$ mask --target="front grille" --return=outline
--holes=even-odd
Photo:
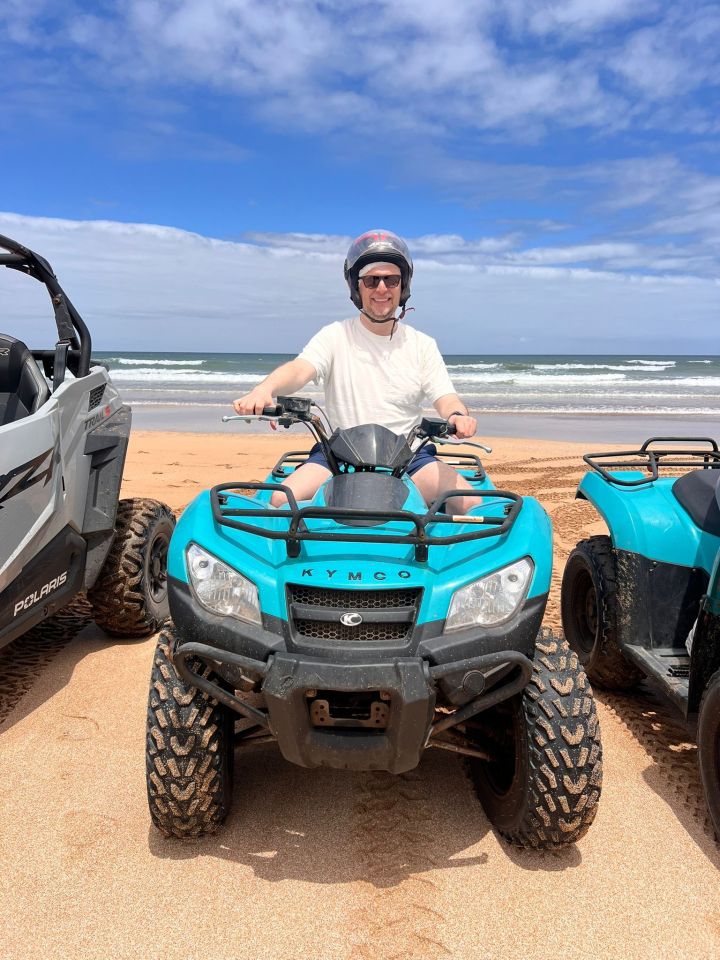
[[[396,608],[416,605],[421,591],[417,588],[370,590],[330,589],[294,584],[289,585],[291,602],[337,609],[351,610]]]
[[[357,627],[348,627],[338,622],[306,620],[295,619],[294,623],[295,631],[303,637],[325,640],[332,640],[344,642],[363,641],[392,641],[403,642],[412,628],[412,624],[406,623],[364,623]]]
[[[402,643],[410,637],[420,604],[422,589],[412,588],[369,590],[328,589],[301,585],[288,585],[289,608],[293,633],[300,638],[341,642],[387,642]],[[341,623],[339,618],[344,611],[373,611],[374,615],[386,613],[381,619],[361,623],[357,626],[347,626]],[[305,609],[302,616],[296,615],[295,605],[318,607],[326,611],[337,611],[337,616],[330,619],[309,619]],[[398,619],[397,611],[413,607],[412,619]]]

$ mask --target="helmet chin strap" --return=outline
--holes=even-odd
[[[407,308],[403,305],[399,316],[392,318],[394,320],[389,339],[391,340],[395,331],[398,322],[402,320],[408,310],[414,310],[414,307]],[[361,313],[373,324],[384,324],[388,322],[390,318],[382,319],[374,318],[363,309],[361,309]]]

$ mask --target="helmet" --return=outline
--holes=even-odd
[[[401,286],[400,306],[404,307],[411,294],[410,286],[413,273],[413,263],[406,243],[394,233],[384,230],[372,230],[363,234],[353,241],[348,251],[344,265],[344,275],[350,291],[351,300],[359,310],[363,307],[359,291],[359,272],[363,266],[376,262],[386,262],[396,264],[400,270],[402,279]]]

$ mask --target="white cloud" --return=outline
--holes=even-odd
[[[539,33],[550,33],[560,30],[571,30],[575,32],[593,31],[628,21],[633,22],[640,18],[656,12],[662,5],[656,0],[633,0],[632,4],[625,0],[554,0],[542,2],[535,0],[526,0],[521,5],[528,20],[530,29]]]
[[[603,262],[611,259],[617,263],[622,262],[625,257],[637,257],[639,250],[638,245],[625,243],[597,243],[560,247],[532,248],[517,252],[512,255],[512,259],[529,263],[568,264],[574,264],[580,262]]]
[[[718,41],[720,37],[720,16],[716,6],[702,5],[691,10],[691,15],[679,7],[669,11],[666,17],[650,26],[643,27],[626,38],[620,48],[608,57],[608,66],[649,100],[676,98],[707,83],[716,84],[718,73]]]
[[[694,268],[700,275],[715,271],[715,261],[711,254],[701,255],[696,247],[689,245],[678,247],[668,244],[611,241],[571,245],[538,247],[524,246],[522,234],[515,233],[469,240],[459,235],[428,234],[411,239],[411,246],[414,260],[456,267],[507,267],[511,269],[594,264],[592,269],[615,273],[637,271],[666,277],[670,274],[685,276]],[[352,238],[348,236],[294,233],[279,234],[251,233],[239,238],[257,246],[302,253],[309,257],[329,257],[336,261],[344,256]]]
[[[465,262],[469,259],[479,259],[484,262],[490,257],[501,253],[517,245],[519,237],[516,233],[497,237],[485,237],[470,241],[458,235],[425,235],[414,239],[412,246],[416,256],[444,257],[457,261]]]
[[[217,240],[165,226],[95,221],[56,220],[0,213],[0,230],[48,257],[66,291],[88,323],[97,349],[290,352],[299,349],[320,325],[353,313],[341,275],[346,238],[317,235],[262,236],[263,244]],[[437,338],[445,352],[513,352],[520,344],[535,352],[641,349],[644,342],[652,344],[653,351],[714,351],[720,284],[696,277],[631,275],[571,265],[572,247],[565,246],[555,260],[538,249],[516,254],[483,250],[484,244],[457,237],[425,237],[409,243],[417,251],[412,303],[417,309],[407,320]],[[53,343],[52,313],[39,283],[0,268],[4,330],[37,347]],[[599,258],[631,256],[630,248],[611,244],[592,248]]]
[[[670,154],[574,165],[497,164],[454,158],[440,149],[428,149],[421,160],[411,155],[403,159],[403,175],[412,182],[430,181],[443,197],[454,202],[465,201],[475,206],[522,203],[526,211],[550,201],[557,210],[571,209],[576,219],[573,224],[526,220],[515,221],[519,231],[505,235],[507,250],[519,245],[518,233],[581,230],[592,239],[580,246],[598,246],[601,255],[604,244],[636,245],[642,236],[642,249],[624,249],[625,269],[668,270],[670,254],[677,271],[716,277],[720,271],[718,209],[720,202],[720,177],[689,166]],[[675,234],[686,236],[682,246],[668,247],[668,240]],[[514,221],[498,217],[498,226],[512,225]],[[621,264],[613,258],[608,265],[621,270]],[[582,250],[570,256],[581,260]]]
[[[249,110],[275,125],[313,131],[352,131],[358,112],[370,115],[380,103],[395,126],[453,135],[460,125],[468,131],[500,130],[522,139],[555,127],[613,130],[661,121],[665,126],[684,125],[691,109],[695,124],[713,124],[714,114],[703,102],[681,101],[718,76],[718,14],[709,3],[673,4],[656,0],[492,0],[445,0],[440,9],[434,0],[361,0],[353,4],[307,0],[134,0],[104,4],[92,16],[70,3],[49,15],[46,3],[7,0],[4,15],[12,45],[54,53],[54,77],[61,85],[80,75],[106,89],[184,89],[220,91],[240,98]]]

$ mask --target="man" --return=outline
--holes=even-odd
[[[420,418],[424,404],[431,403],[440,416],[454,425],[458,439],[473,437],[477,425],[455,391],[434,339],[400,322],[404,317],[414,268],[406,243],[392,232],[376,230],[362,235],[350,245],[344,268],[352,302],[361,311],[356,317],[321,328],[295,359],[279,367],[249,393],[233,402],[238,414],[258,414],[275,403],[274,396],[295,394],[311,381],[324,382],[326,412],[333,427],[346,428],[366,423],[380,423],[397,433],[406,434]],[[443,490],[472,488],[458,472],[434,456],[435,448],[427,446],[413,459],[407,472],[428,504]],[[310,499],[331,473],[321,449],[316,444],[307,460],[284,481],[298,500]],[[446,511],[462,515],[481,501],[476,497],[454,497],[447,501]],[[272,494],[271,504],[278,507],[286,502],[281,491]]]

